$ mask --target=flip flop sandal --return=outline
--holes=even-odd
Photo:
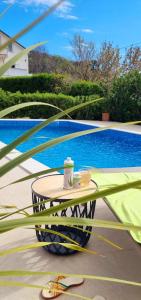
[[[61,276],[57,276],[54,281],[49,281],[47,284],[47,288],[44,288],[41,293],[42,298],[45,299],[54,299],[61,295],[63,291],[65,291],[71,287],[78,286],[84,283],[84,279],[68,277]]]

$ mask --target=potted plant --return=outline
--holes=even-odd
[[[102,112],[102,121],[110,121],[110,113],[106,111],[104,112]]]

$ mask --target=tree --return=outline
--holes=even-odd
[[[125,73],[131,70],[137,70],[141,71],[141,48],[139,47],[131,47],[126,50],[125,58],[123,62],[123,66],[122,67],[123,73]]]
[[[35,50],[30,52],[29,57],[29,72],[32,73],[42,73],[46,72],[47,63],[46,59],[47,55],[46,49],[42,46],[40,47],[39,47]]]
[[[93,75],[92,64],[93,60],[94,61],[96,53],[95,46],[93,42],[89,42],[85,41],[85,39],[79,35],[75,35],[72,41],[71,40],[72,52],[73,53],[75,60],[74,65],[76,76],[80,79],[87,80],[91,80]]]
[[[73,62],[66,59],[60,56],[54,55],[49,55],[44,47],[39,47],[38,49],[30,52],[29,57],[29,69],[30,73],[60,73],[72,75],[74,74],[74,67]]]
[[[47,60],[47,72],[50,73],[60,73],[73,75],[74,71],[74,67],[72,62],[60,56],[56,55],[54,56],[48,55]]]
[[[97,59],[94,63],[93,69],[94,73],[94,77],[99,80],[103,80],[108,83],[109,82],[111,82],[111,80],[118,76],[120,72],[120,53],[119,48],[114,48],[112,44],[109,42],[104,42],[101,47],[100,51],[97,57]]]

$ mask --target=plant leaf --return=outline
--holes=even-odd
[[[0,251],[0,256],[5,256],[11,254],[12,254],[23,251],[32,249],[39,248],[44,246],[48,246],[53,244],[56,245],[62,245],[62,246],[67,248],[70,249],[78,251],[92,254],[96,255],[97,254],[96,252],[79,246],[80,245],[66,243],[52,242],[38,242],[33,244],[29,244],[22,246],[13,248],[2,251]]]
[[[23,287],[32,288],[43,289],[47,288],[47,286],[41,285],[37,285],[33,284],[35,285],[24,283],[25,282],[13,281],[0,281],[0,286],[4,286],[9,287],[7,286],[14,287]],[[91,300],[91,298],[85,297],[78,294],[71,293],[64,291],[61,290],[61,292],[62,294],[71,296],[77,298],[85,300]],[[57,292],[59,291],[57,290],[56,290]]]
[[[110,240],[104,236],[98,234],[92,231],[87,230],[80,227],[79,228],[74,226],[71,226],[72,229],[72,227],[83,232],[85,232],[96,237],[98,239],[103,241],[109,245],[119,250],[123,250],[123,248],[122,248],[114,242]]]
[[[49,216],[40,216],[36,217],[30,216],[32,217],[28,217],[17,219],[15,219],[3,221],[0,222],[0,233],[2,233],[9,230],[21,227],[23,227],[31,225],[41,225],[45,224],[50,225],[57,225],[74,226],[72,225],[79,226],[89,226],[101,228],[104,228],[128,231],[132,230],[137,231],[141,231],[141,226],[137,226],[130,224],[123,224],[119,222],[114,222],[105,220],[101,220],[85,218],[62,217]]]
[[[13,208],[13,209],[18,207],[15,205],[0,205],[0,209],[9,209]]]
[[[75,205],[83,204],[89,201],[93,201],[98,199],[99,198],[103,198],[109,195],[113,194],[130,189],[138,186],[141,184],[141,180],[136,180],[138,181],[133,181],[129,183],[122,184],[115,187],[112,187],[108,189],[104,189],[99,191],[97,191],[89,195],[74,199],[66,201],[65,202],[50,208],[41,212],[31,215],[34,217],[46,215],[46,216],[51,215],[61,210],[63,210],[69,207],[71,207]],[[51,202],[51,199],[50,200]]]
[[[9,214],[7,213],[0,213],[0,217],[7,216]]]
[[[136,180],[138,181],[133,181],[129,183],[123,184],[109,189],[105,189],[101,191],[98,191],[89,195],[85,196],[79,198],[66,201],[66,202],[50,208],[41,212],[34,214],[31,217],[31,219],[34,218],[38,220],[38,221],[34,221],[36,222],[31,225],[38,224],[39,220],[38,218],[40,217],[40,214],[43,222],[43,216],[45,216],[45,217],[51,214],[53,214],[59,211],[75,205],[82,204],[83,204],[89,201],[98,199],[113,194],[139,186],[141,184],[141,180]],[[116,224],[116,228],[114,229],[117,229],[117,224],[121,227],[122,225],[122,230],[125,230],[125,228],[128,230],[135,230],[133,229],[141,230],[141,227],[133,226],[130,224],[127,224],[124,226],[120,223],[116,223],[115,222],[111,224],[115,225]],[[79,222],[81,223],[77,224],[76,224],[76,219],[72,218],[71,218],[69,219],[75,222],[75,223],[71,222],[71,224],[64,224],[66,225],[84,225],[84,218],[83,220],[83,224],[81,224],[82,220],[80,218]],[[52,199],[50,199],[46,201],[52,201]],[[21,223],[22,225],[23,220],[22,218]],[[6,221],[8,225],[8,222],[12,222],[10,221]],[[2,224],[2,222],[1,221],[0,228]],[[30,225],[30,223],[27,223],[27,225]],[[4,228],[4,230],[7,230],[7,228]],[[3,222],[3,224],[5,224],[6,225],[7,224]],[[92,226],[94,225],[86,224]],[[67,221],[69,218],[66,218]],[[14,220],[14,222],[16,221],[18,220]],[[41,223],[39,224],[43,224],[45,223]],[[105,221],[104,221],[104,222],[108,223]],[[28,220],[30,219],[29,217]],[[55,220],[57,219],[52,219]]]
[[[57,7],[59,7],[64,1],[65,0],[60,0],[58,1],[47,10],[40,16],[32,22],[19,32],[15,35],[14,36],[14,37],[10,39],[2,45],[0,47],[0,51],[7,47],[9,44],[17,40],[22,36],[25,34],[38,24],[47,17],[53,12],[55,11]]]
[[[40,42],[42,43],[38,43],[31,46],[23,50],[14,56],[0,67],[0,76],[2,76],[7,70],[11,68],[11,66],[15,64],[19,59],[26,55],[32,50],[46,43],[47,42]]]
[[[9,4],[2,12],[1,10],[0,17],[1,19],[13,5],[14,4]]]
[[[13,182],[6,185],[0,188],[0,190],[10,185],[11,185],[25,181],[32,179],[36,177],[38,177],[42,175],[49,174],[54,172],[59,171],[63,169],[68,168],[68,167],[63,166],[61,167],[48,169],[38,172],[32,174],[24,177],[15,181],[13,181]]]
[[[1,159],[18,145],[24,142],[30,137],[34,134],[38,132],[40,130],[54,121],[64,116],[65,115],[67,115],[76,110],[82,108],[86,106],[94,103],[95,102],[100,101],[104,98],[99,98],[99,99],[88,101],[87,103],[83,103],[70,108],[55,115],[51,117],[39,124],[35,126],[27,131],[21,136],[16,139],[11,143],[3,148],[2,149],[0,152],[0,159]]]
[[[113,282],[115,283],[129,285],[133,286],[137,286],[141,287],[141,282],[127,281],[129,280],[119,279],[117,278],[100,276],[83,274],[75,274],[60,272],[42,272],[36,271],[18,270],[7,270],[5,271],[0,271],[0,276],[5,276],[3,277],[11,276],[15,276],[19,277],[24,276],[45,276],[49,275],[52,276],[56,276],[61,275],[67,277],[82,278],[92,280],[97,280],[109,282]],[[39,288],[44,288],[45,286],[41,287]],[[1,282],[0,285],[2,285]],[[9,283],[10,284],[11,280]]]
[[[3,213],[5,212],[1,213],[0,212],[0,217],[8,217],[9,215],[9,213]],[[28,217],[29,216],[30,216],[27,212],[23,211],[18,213],[20,214]],[[11,212],[11,214],[12,214],[12,213]]]
[[[33,227],[35,228],[27,228],[35,231],[38,231],[50,233],[54,235],[57,235],[64,239],[65,239],[71,242],[72,243],[77,244],[75,245],[79,245],[76,241],[65,235],[57,231],[50,229],[37,228]]]
[[[29,205],[23,208],[21,208],[11,213],[10,213],[5,217],[0,218],[0,220],[2,220],[15,214],[17,214],[23,211],[24,210],[35,207],[37,207],[37,206],[42,204],[42,205],[54,200],[56,200],[60,197],[62,196],[60,194],[59,197],[56,197],[42,201],[37,202],[39,203]],[[71,192],[71,194],[75,194],[79,192],[79,190],[78,190],[74,192]],[[87,189],[82,190],[84,191],[88,191],[91,190],[91,188]],[[70,194],[70,190],[66,195],[66,196]],[[93,187],[92,189],[93,190]]]
[[[66,141],[89,134],[98,132],[106,130],[116,126],[109,126],[109,127],[93,129],[86,130],[77,132],[63,136],[57,138],[50,141],[44,143],[22,154],[16,158],[2,166],[0,169],[0,177],[2,176],[21,163],[34,155],[46,149],[59,144]],[[137,122],[132,122],[124,123],[124,125],[130,124],[134,124],[141,123],[141,121],[135,121]],[[121,125],[121,124],[117,126],[118,127],[122,126]]]
[[[27,103],[23,103],[12,106],[5,109],[0,112],[0,118],[2,118],[11,113],[12,112],[16,111],[23,108],[33,106],[39,106],[41,105],[45,106],[49,106],[55,108],[59,110],[61,110],[61,109],[51,104],[42,102],[25,102]]]

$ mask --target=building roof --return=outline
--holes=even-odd
[[[0,33],[4,34],[6,36],[10,39],[12,38],[6,33],[4,31],[0,29]],[[23,45],[16,41],[13,41],[16,43],[21,46],[21,47],[25,49],[25,47]]]

